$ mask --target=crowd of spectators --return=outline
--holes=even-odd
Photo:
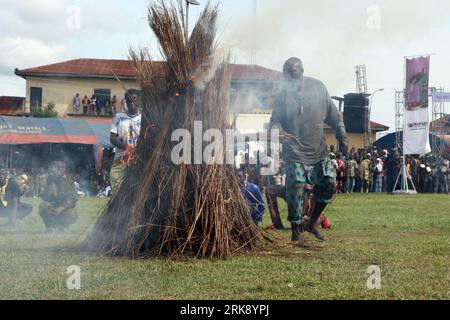
[[[400,181],[402,181],[402,158],[396,150],[390,150],[373,148],[369,150],[362,149],[358,150],[353,149],[345,156],[338,152],[334,153],[332,149],[330,153],[336,171],[337,183],[337,193],[350,193],[354,192],[369,193],[391,192],[401,187]],[[448,193],[449,180],[450,176],[448,155],[443,156],[430,154],[422,156],[410,155],[405,158],[408,186],[411,190],[415,189],[418,193]]]
[[[8,219],[7,226],[16,227],[16,221],[24,218],[32,212],[33,207],[30,203],[22,203],[21,198],[28,195],[41,198],[38,209],[38,212],[44,223],[48,233],[55,231],[65,231],[77,220],[76,203],[78,198],[81,194],[76,190],[77,183],[72,175],[67,171],[64,161],[52,161],[46,170],[40,170],[36,173],[23,169],[18,172],[14,169],[8,170],[0,165],[0,217]]]
[[[399,182],[402,178],[402,158],[396,150],[390,150],[373,148],[369,149],[352,149],[345,155],[336,150],[331,146],[329,151],[332,165],[335,171],[337,188],[335,193],[378,193],[385,192],[389,193],[401,187]],[[450,174],[449,155],[436,155],[431,154],[420,156],[406,156],[406,169],[409,187],[411,190],[415,189],[420,193],[449,193],[450,179]],[[275,179],[279,181],[283,181],[284,173],[282,162],[280,170],[275,176],[267,177],[261,173],[265,166],[253,165],[246,165],[242,167],[247,173],[250,182],[256,184],[263,190],[268,184],[267,181]]]
[[[373,148],[356,150],[352,149],[345,155],[337,151],[331,145],[329,154],[336,178],[336,194],[351,193],[390,193],[401,188],[402,174],[402,157],[394,150],[389,150]],[[284,229],[278,207],[278,197],[286,201],[285,176],[282,161],[277,173],[268,175],[267,172],[274,172],[273,168],[268,169],[272,164],[270,160],[263,161],[268,165],[242,164],[240,169],[245,175],[248,188],[243,191],[244,197],[252,209],[252,216],[255,222],[259,223],[266,208],[262,194],[264,194],[272,223],[271,227],[278,229]],[[415,190],[419,193],[437,193],[448,194],[450,182],[449,158],[448,154],[442,156],[429,154],[424,156],[406,156],[405,160],[408,185],[410,190]],[[318,222],[324,228],[330,228],[330,223],[324,212]],[[306,197],[304,212],[308,215],[308,203],[311,197]]]
[[[115,95],[110,99],[109,97],[101,98],[94,94],[92,94],[89,98],[86,94],[82,99],[79,94],[78,92],[73,98],[72,103],[73,113],[77,115],[86,115],[109,116],[113,116],[119,112],[124,112],[126,106],[125,99],[119,100]]]

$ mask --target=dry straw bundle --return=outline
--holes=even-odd
[[[133,257],[192,255],[199,257],[226,257],[241,250],[253,250],[259,247],[261,240],[260,230],[252,221],[235,176],[233,166],[227,165],[186,164],[176,165],[171,159],[172,148],[178,143],[170,141],[173,130],[183,128],[193,133],[195,121],[202,121],[204,130],[215,128],[224,131],[227,127],[226,119],[228,97],[232,71],[227,59],[219,64],[214,63],[217,8],[207,5],[200,17],[189,39],[186,40],[185,17],[181,0],[177,5],[167,5],[160,1],[150,3],[148,15],[149,24],[159,43],[161,53],[165,59],[165,66],[152,62],[148,53],[143,50],[131,52],[131,58],[137,73],[137,79],[143,91],[143,120],[141,133],[135,152],[135,163],[127,168],[124,178],[117,192],[110,201],[83,245],[84,249],[102,254]]]

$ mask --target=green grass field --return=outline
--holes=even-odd
[[[18,224],[16,229],[0,226],[0,299],[7,299],[450,299],[450,197],[446,195],[393,196],[385,195],[338,195],[328,211],[329,218],[332,222],[332,229],[324,232],[328,239],[326,243],[314,242],[314,246],[307,249],[291,246],[289,242],[290,230],[276,233],[277,244],[259,253],[241,255],[225,260],[204,260],[186,259],[170,261],[164,259],[136,260],[92,256],[79,253],[78,248],[106,200],[84,199],[78,202],[79,219],[68,233],[45,234],[43,224],[36,210],[38,199],[29,200],[35,207],[32,214]],[[67,266],[78,265],[81,269],[81,290],[66,289]],[[371,264],[381,267],[381,290],[368,290],[366,283],[368,278],[367,269]],[[270,224],[267,215],[262,226]],[[0,219],[0,224],[6,223],[6,219]],[[282,206],[285,219],[286,210]]]

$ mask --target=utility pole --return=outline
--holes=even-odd
[[[194,0],[186,0],[186,19],[185,24],[186,22],[185,29],[185,33],[186,41],[188,41],[189,37],[189,6],[190,4],[199,6],[200,4],[198,1]]]
[[[253,0],[253,15],[252,34],[253,34],[251,46],[250,55],[250,63],[251,65],[255,65],[256,63],[256,42],[257,37],[256,33],[257,15],[257,0]]]

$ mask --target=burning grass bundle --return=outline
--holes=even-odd
[[[171,158],[173,147],[179,143],[171,141],[172,132],[177,129],[185,129],[192,133],[194,129],[194,121],[201,121],[204,130],[212,128],[224,131],[227,127],[227,104],[232,71],[227,58],[217,64],[215,60],[215,42],[217,7],[207,6],[201,15],[189,39],[186,38],[185,17],[181,0],[177,5],[166,6],[162,1],[150,3],[148,16],[149,24],[159,42],[161,53],[165,59],[164,71],[158,63],[153,63],[148,53],[143,50],[131,52],[131,56],[143,94],[143,122],[140,136],[135,152],[133,164],[128,167],[121,185],[107,206],[83,245],[84,249],[102,254],[133,257],[192,255],[199,257],[225,257],[242,249],[254,250],[262,243],[259,229],[252,221],[235,176],[233,166],[220,164],[174,164]],[[192,140],[192,152],[196,152]]]

